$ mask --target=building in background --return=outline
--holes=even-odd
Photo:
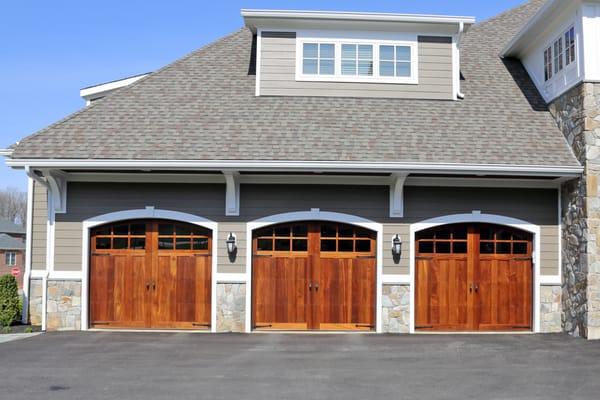
[[[0,275],[13,274],[17,279],[20,290],[23,286],[23,280],[25,260],[25,240],[26,232],[24,227],[6,220],[0,220]]]

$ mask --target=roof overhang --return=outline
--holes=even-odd
[[[348,12],[338,11],[313,11],[242,9],[241,14],[245,21],[246,26],[254,32],[262,27],[288,29],[342,29],[394,31],[455,32],[457,26],[462,27],[463,31],[467,31],[475,22],[475,17],[465,16],[423,15],[413,14]]]
[[[140,170],[149,171],[154,170],[209,171],[237,170],[263,172],[341,172],[364,173],[393,173],[464,174],[471,174],[479,176],[494,175],[522,176],[569,177],[578,177],[583,171],[583,167],[579,166],[506,165],[500,164],[445,164],[386,162],[354,162],[320,161],[233,160],[124,160],[108,159],[100,160],[78,159],[7,159],[6,164],[14,168],[47,169],[108,170]]]
[[[145,73],[137,75],[128,77],[83,88],[80,91],[80,96],[85,100],[89,102],[100,98],[105,96],[109,93],[120,88],[130,85],[135,82],[149,75],[151,73]]]
[[[548,0],[527,22],[512,39],[508,43],[500,53],[501,57],[519,57],[523,55],[528,48],[535,44],[538,38],[543,37],[546,32],[551,30],[556,26],[553,24],[561,22],[562,16],[573,11],[585,2],[590,3],[598,3],[600,0]]]

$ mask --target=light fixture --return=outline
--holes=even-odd
[[[236,239],[235,235],[231,232],[230,232],[228,237],[226,241],[227,246],[227,250],[230,255],[234,253],[235,252],[237,248]]]
[[[392,252],[395,256],[399,257],[401,254],[401,248],[402,242],[400,236],[397,234],[396,234],[392,241]]]

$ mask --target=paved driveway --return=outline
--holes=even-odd
[[[589,342],[560,335],[526,336],[464,336],[306,335],[259,334],[247,335],[222,335],[171,333],[129,333],[90,332],[48,334],[0,345],[0,399],[203,399],[426,399],[600,399],[600,342]]]

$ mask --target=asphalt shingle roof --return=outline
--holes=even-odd
[[[0,219],[0,233],[21,234],[25,234],[25,227],[21,225],[16,224],[8,220],[2,219]]]
[[[22,240],[15,238],[3,233],[0,233],[0,250],[24,250],[25,248],[25,244]]]
[[[134,159],[153,160],[257,160],[402,162],[568,166],[579,165],[550,114],[544,102],[519,61],[499,59],[501,49],[542,4],[543,0],[534,0],[474,26],[465,37],[461,50],[462,91],[466,97],[460,101],[441,101],[398,99],[292,97],[255,97],[255,76],[249,74],[252,34],[246,29],[242,29],[177,61],[130,86],[114,92],[83,110],[21,141],[14,149],[13,158]]]

